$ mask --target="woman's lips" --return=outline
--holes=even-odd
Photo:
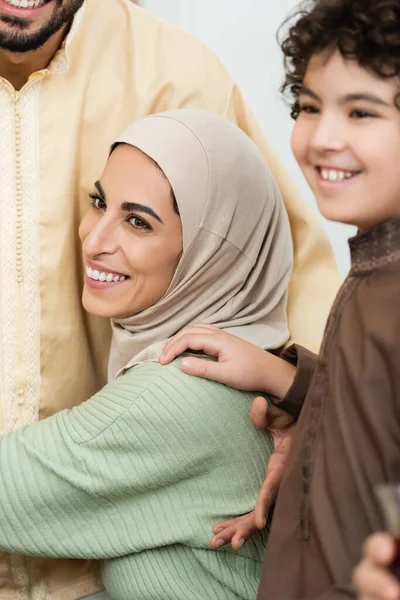
[[[87,275],[85,275],[84,282],[85,280],[85,284],[94,289],[104,290],[108,289],[112,289],[123,284],[127,281],[129,280],[129,278],[121,281],[116,281],[109,282],[105,281],[95,280],[91,278]]]
[[[100,266],[92,264],[94,265],[87,265],[86,268],[85,282],[91,287],[95,289],[106,289],[114,287],[124,282],[129,279],[129,277],[120,273],[117,273],[110,271],[103,270]]]

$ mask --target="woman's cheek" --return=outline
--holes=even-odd
[[[93,214],[93,209],[90,207],[88,212],[82,220],[80,224],[78,232],[79,234],[80,241],[83,242],[93,229],[97,220]]]

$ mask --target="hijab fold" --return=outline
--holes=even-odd
[[[114,144],[124,143],[139,149],[157,163],[169,181],[177,202],[182,222],[183,240],[183,253],[167,292],[156,304],[131,317],[112,322],[113,338],[109,366],[109,378],[123,374],[127,368],[145,361],[157,360],[167,340],[186,325],[202,322],[213,324],[265,349],[280,348],[289,338],[286,312],[288,284],[291,272],[293,251],[288,218],[277,186],[261,153],[252,141],[234,123],[206,111],[183,109],[152,115],[135,122]]]

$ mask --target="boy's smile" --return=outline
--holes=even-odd
[[[330,185],[341,183],[348,181],[358,175],[359,171],[351,171],[344,168],[339,167],[331,165],[318,165],[314,167],[317,175],[320,180],[321,187],[330,188]]]
[[[367,229],[400,213],[400,112],[394,103],[400,88],[398,80],[380,78],[361,67],[354,61],[345,60],[338,51],[329,51],[312,56],[299,97],[300,113],[297,119],[292,138],[293,151],[314,194],[321,212],[326,218],[355,225],[362,229]]]

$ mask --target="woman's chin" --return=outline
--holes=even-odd
[[[82,304],[84,308],[89,314],[100,317],[111,319],[114,317],[116,318],[115,311],[112,306],[110,306],[108,302],[102,301],[93,297],[93,296],[84,289],[82,296]]]

